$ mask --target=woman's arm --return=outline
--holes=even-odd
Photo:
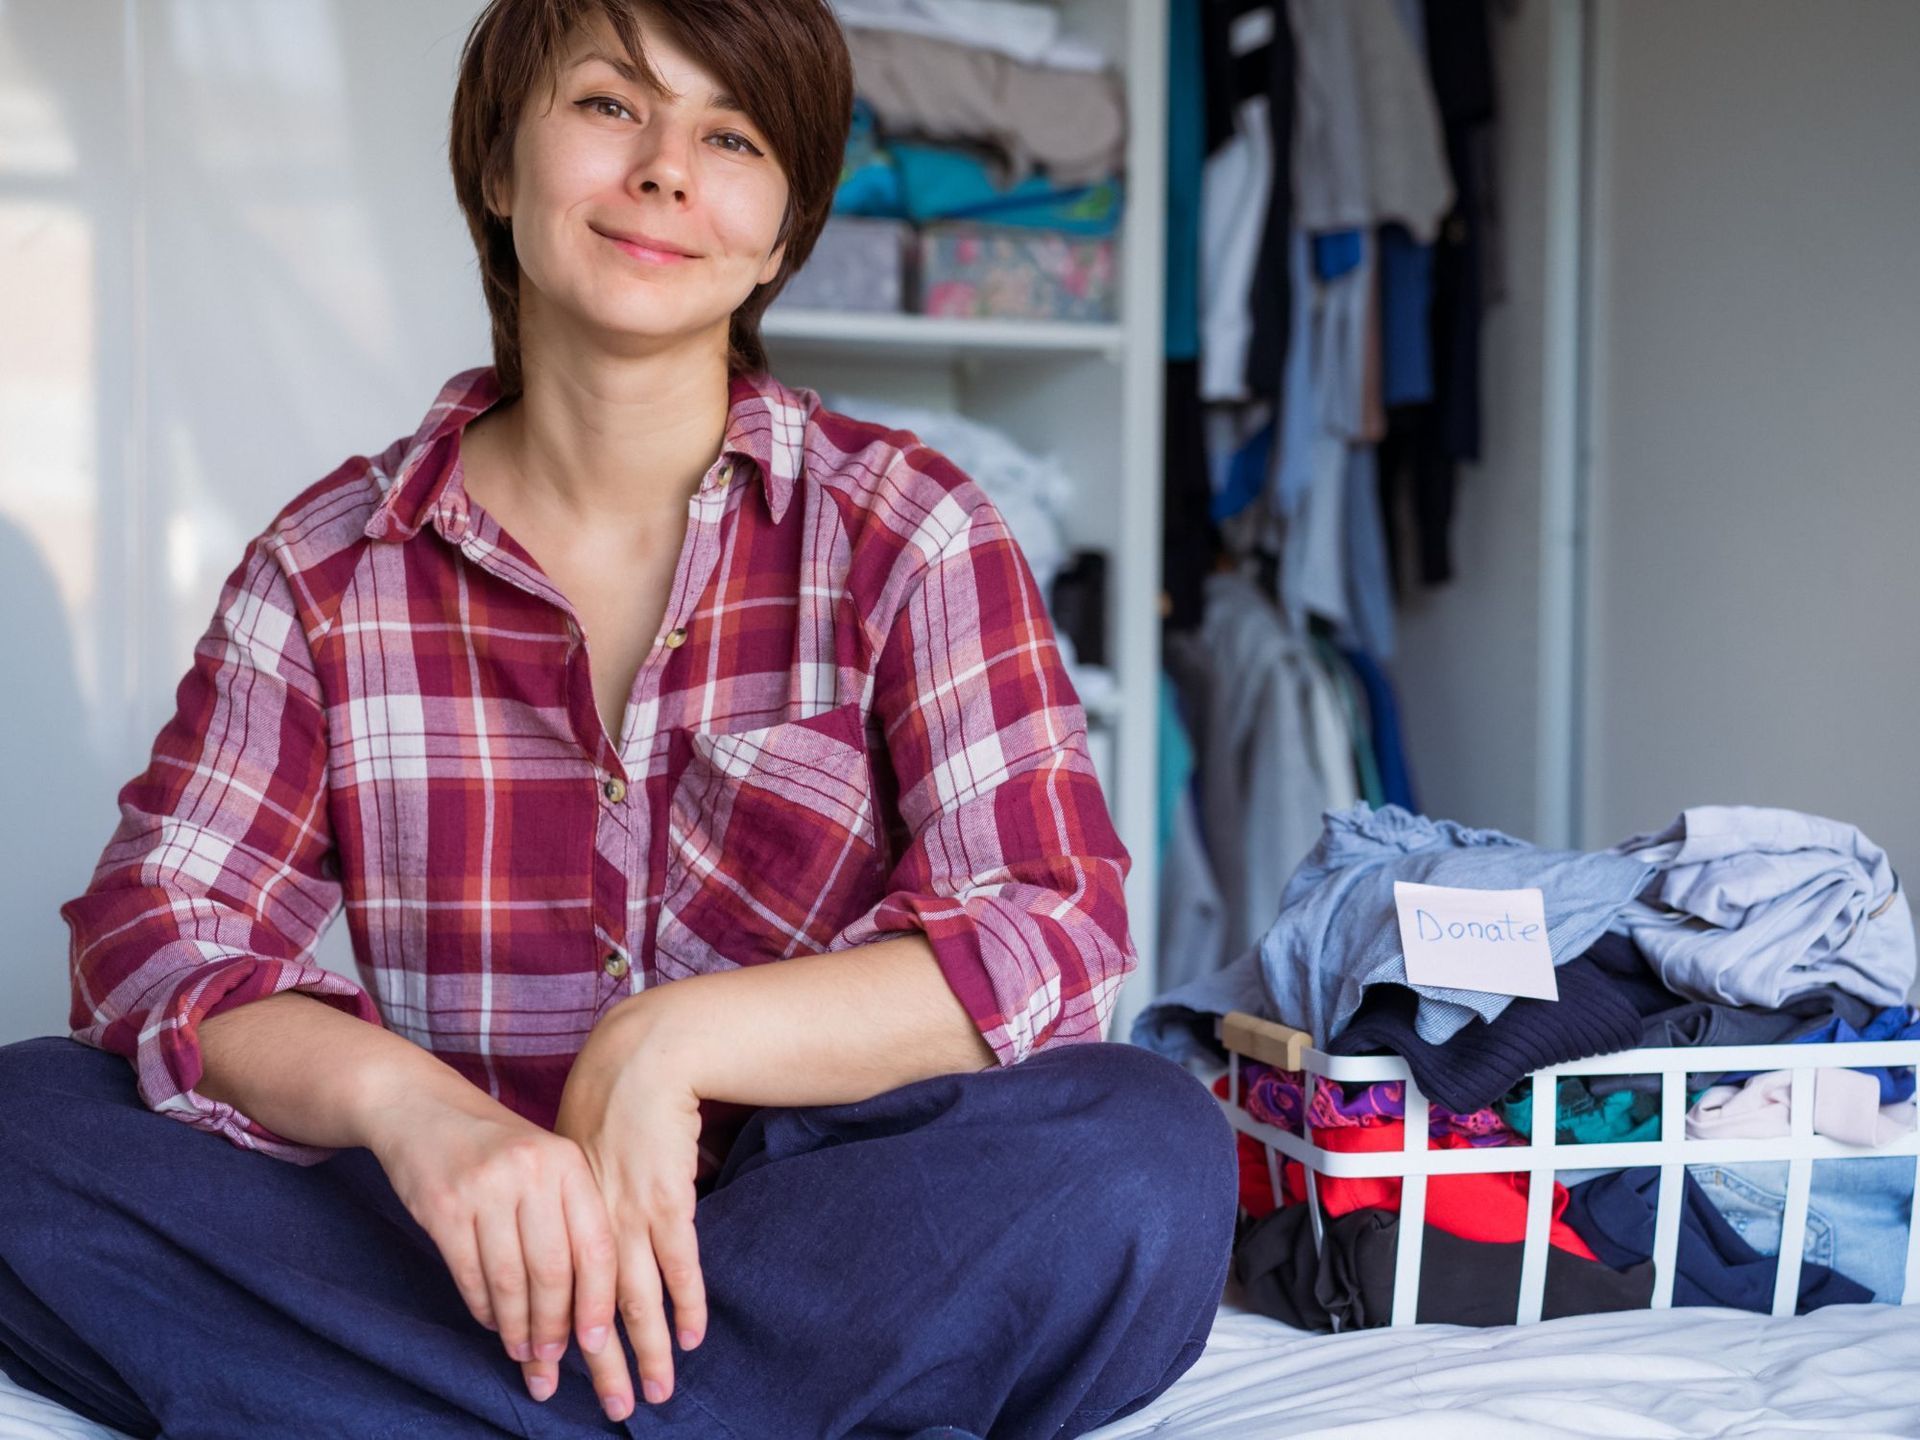
[[[297,991],[369,1032],[384,1028],[375,999],[352,979],[312,962],[315,946],[344,903],[328,803],[328,743],[325,698],[277,530],[250,540],[176,690],[176,710],[153,742],[149,765],[118,792],[120,818],[83,893],[59,907],[70,929],[71,1038],[130,1059],[139,1097],[151,1110],[273,1157],[307,1166],[329,1158],[325,1148],[289,1141],[232,1103],[217,1103],[197,1089],[203,1062],[198,1038],[201,1025],[278,994]],[[327,1069],[316,1065],[305,1079],[318,1080]]]
[[[200,1021],[198,1029],[204,1071],[196,1088],[204,1098],[232,1105],[286,1139],[309,1146],[333,1148],[368,1145],[372,1122],[392,1096],[475,1092],[473,1085],[438,1057],[386,1028],[370,1025],[302,992],[286,990]]]
[[[598,1051],[647,1051],[664,1072],[701,1097],[759,1106],[804,1106],[853,1102],[931,1076],[993,1068],[997,1057],[943,975],[924,936],[911,933],[846,950],[686,977],[625,999],[597,1025],[588,1043]]]

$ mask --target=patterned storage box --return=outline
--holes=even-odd
[[[788,283],[770,309],[815,308],[840,311],[901,312],[907,308],[907,271],[915,230],[907,220],[834,215],[824,227],[807,261]]]
[[[1110,237],[1094,238],[1026,227],[994,226],[955,221],[930,224],[921,228],[918,246],[920,312],[928,315],[1105,321],[1115,319],[1115,241]]]

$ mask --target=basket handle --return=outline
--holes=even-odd
[[[1297,1071],[1303,1069],[1302,1051],[1314,1045],[1312,1038],[1307,1032],[1245,1012],[1229,1011],[1217,1020],[1217,1037],[1226,1048],[1243,1056],[1283,1069]]]

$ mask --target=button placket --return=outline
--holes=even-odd
[[[652,805],[644,782],[660,723],[672,723],[670,706],[663,721],[657,714],[651,727],[640,730],[633,736],[635,781],[627,786],[629,802],[634,808],[623,831],[630,843],[639,847],[626,880],[643,900],[631,930],[616,930],[610,916],[605,935],[624,934],[632,955],[611,948],[602,953],[602,972],[616,981],[629,978],[643,987],[652,975],[654,898],[648,888],[652,883],[647,861]],[[693,612],[718,562],[720,553],[720,506],[690,502],[690,526],[669,589],[666,620]],[[635,677],[642,693],[660,707],[661,683],[669,660],[667,652],[681,648],[691,636],[688,626],[678,625],[657,635]],[[722,484],[734,478],[735,467],[729,458],[715,479]],[[603,826],[621,823],[604,809],[600,817]],[[624,927],[630,922],[624,915],[616,922]]]

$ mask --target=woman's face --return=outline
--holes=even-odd
[[[756,286],[775,278],[785,246],[776,242],[788,197],[788,182],[759,127],[721,95],[719,83],[642,17],[644,51],[673,93],[657,94],[621,72],[622,53],[612,28],[598,18],[576,34],[563,60],[557,94],[530,96],[515,137],[511,183],[494,208],[509,216],[521,275],[522,345],[534,330],[577,329],[593,333],[594,343],[624,355],[650,353],[707,334],[724,355],[728,318]],[[616,236],[648,238],[689,254],[668,257],[616,243]]]

